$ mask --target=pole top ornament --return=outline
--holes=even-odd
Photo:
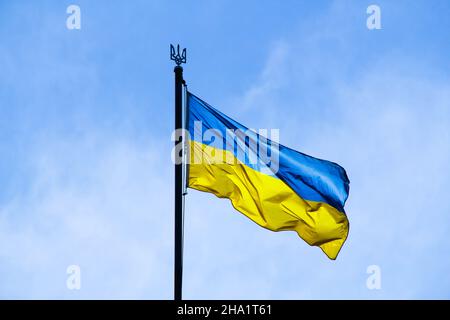
[[[172,60],[179,66],[184,63],[186,63],[186,48],[185,48],[180,52],[180,45],[177,45],[176,50],[175,49],[175,48],[171,43],[170,48],[170,59]]]

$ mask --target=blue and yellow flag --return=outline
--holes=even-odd
[[[349,190],[349,182],[345,170],[337,164],[312,157],[283,146],[259,133],[249,129],[223,114],[189,92],[187,118],[190,148],[189,153],[188,187],[202,191],[213,193],[218,197],[230,199],[234,208],[261,226],[273,231],[292,230],[297,232],[300,237],[310,245],[319,246],[330,259],[335,259],[348,235],[349,225],[344,209]]]

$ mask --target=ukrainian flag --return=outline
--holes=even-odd
[[[218,198],[229,198],[234,208],[264,228],[274,231],[292,230],[297,232],[300,237],[310,245],[319,246],[330,259],[335,259],[347,237],[349,229],[349,223],[343,207],[349,193],[349,182],[345,170],[335,163],[315,158],[288,148],[266,138],[262,135],[250,130],[212,107],[188,91],[187,96],[187,121],[189,136],[189,144],[188,187],[215,194]]]

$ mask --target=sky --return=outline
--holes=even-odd
[[[386,1],[335,0],[303,1],[241,1],[231,0],[201,1],[124,1],[0,0],[0,299],[173,299],[173,167],[171,157],[174,116],[173,62],[169,58],[169,43],[180,44],[188,49],[184,75],[190,91],[239,122],[251,128],[280,129],[280,143],[313,156],[339,163],[345,168],[351,181],[346,210],[350,224],[350,234],[336,261],[328,260],[318,247],[310,247],[293,232],[271,232],[260,227],[232,208],[230,201],[189,189],[185,213],[184,298],[190,299],[450,299],[450,206],[449,202],[450,178],[450,3],[444,0]],[[73,3],[81,8],[81,30],[68,30],[66,8]],[[366,25],[368,5],[375,4],[381,8],[381,30],[369,30]],[[80,266],[80,289],[68,288],[68,266]],[[372,266],[378,267],[380,286],[371,290],[367,284]]]

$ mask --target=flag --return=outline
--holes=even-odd
[[[349,193],[349,182],[345,170],[335,163],[315,158],[281,145],[274,138],[249,129],[219,111],[188,91],[186,120],[189,148],[187,187],[213,194],[220,198],[229,198],[234,208],[262,227],[274,231],[293,230],[310,245],[320,247],[330,259],[335,259],[347,237],[349,229],[349,224],[344,208]]]

